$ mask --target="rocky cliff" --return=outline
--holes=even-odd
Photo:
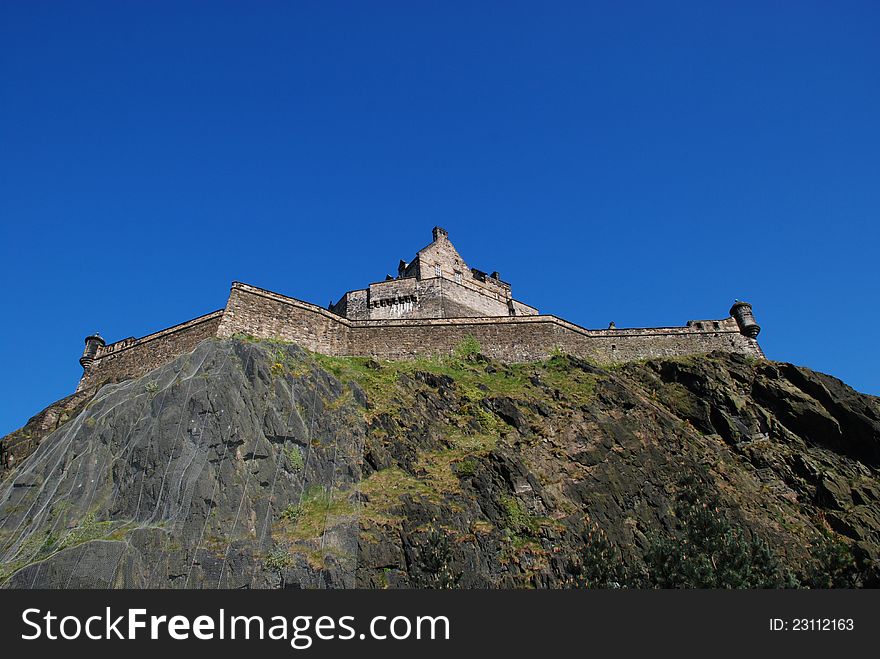
[[[787,364],[722,354],[634,363],[608,370],[562,355],[537,364],[506,365],[483,358],[476,343],[464,343],[455,357],[407,362],[324,357],[291,345],[242,339],[205,340],[191,353],[134,380],[104,386],[78,399],[63,401],[4,441],[18,445],[15,463],[0,480],[0,580],[6,587],[265,588],[290,587],[627,587],[664,586],[777,587],[877,586],[880,540],[880,402],[831,377]]]

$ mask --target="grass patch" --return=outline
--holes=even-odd
[[[284,520],[291,522],[295,524],[299,518],[302,511],[301,505],[290,503],[281,513],[280,517]]]
[[[401,519],[396,511],[403,496],[431,498],[437,494],[425,481],[416,478],[399,468],[395,466],[374,473],[359,484],[359,490],[366,498],[362,513],[364,517],[378,524],[396,523]]]
[[[352,515],[355,510],[348,497],[348,493],[341,491],[329,492],[321,487],[314,487],[307,490],[300,503],[294,507],[289,506],[282,512],[274,530],[280,535],[292,541],[299,541],[317,538],[324,533],[329,518],[336,516]]]
[[[0,584],[6,581],[12,574],[29,565],[43,561],[59,552],[93,540],[120,541],[136,526],[133,522],[98,521],[93,513],[89,513],[73,528],[63,535],[54,533],[48,530],[43,533],[34,533],[24,541],[13,559],[0,565]]]
[[[505,520],[505,527],[516,535],[524,533],[533,534],[538,530],[539,526],[538,520],[526,511],[519,499],[509,495],[502,495],[499,499],[499,503],[503,511]]]

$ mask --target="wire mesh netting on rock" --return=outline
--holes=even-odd
[[[297,346],[230,340],[206,340],[192,352],[140,378],[102,387],[84,411],[47,437],[33,454],[0,485],[0,581],[13,588],[133,588],[351,587],[355,585],[359,504],[355,489],[360,480],[365,431],[363,416],[346,387],[316,367]]]

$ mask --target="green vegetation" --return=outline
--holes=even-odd
[[[603,531],[594,525],[585,541],[581,564],[576,571],[574,582],[579,587],[602,588],[707,588],[730,589],[757,588],[853,588],[863,586],[866,573],[854,558],[849,546],[830,537],[813,543],[812,552],[813,562],[802,572],[796,573],[786,568],[760,538],[747,536],[743,530],[733,525],[721,512],[722,506],[717,494],[711,490],[704,479],[688,476],[679,482],[675,512],[680,522],[680,530],[670,536],[654,537],[644,557],[644,567],[626,561],[618,548],[611,543]]]
[[[537,519],[528,514],[519,499],[509,495],[503,495],[498,499],[504,514],[506,524],[506,528],[516,534],[525,533],[533,534],[537,529],[539,525]]]
[[[416,478],[398,467],[394,466],[376,472],[359,484],[358,489],[366,498],[362,512],[363,517],[379,524],[392,524],[401,521],[397,509],[403,496],[408,496],[416,499],[423,498],[433,501],[439,501],[440,494],[427,479]]]
[[[742,530],[733,526],[721,512],[722,504],[717,494],[700,478],[689,476],[680,481],[675,512],[682,526],[676,536],[656,539],[645,554],[648,582],[650,586],[662,588],[776,588],[797,585],[796,581],[789,571],[782,567],[765,542],[755,536],[747,537]]]
[[[506,409],[516,408],[524,421],[537,416],[534,400],[549,408],[561,410],[584,404],[591,399],[599,376],[582,362],[560,352],[544,362],[525,364],[504,364],[483,358],[479,343],[470,337],[460,343],[450,355],[421,356],[410,360],[382,361],[367,357],[337,357],[314,353],[310,356],[318,366],[359,391],[357,399],[367,399],[363,414],[370,428],[370,441],[386,445],[405,440],[396,433],[410,424],[408,416],[422,397],[433,398],[455,396],[455,402],[444,403],[445,417],[433,428],[441,433],[441,445],[436,448],[421,447],[407,469],[393,466],[375,472],[357,486],[364,500],[362,516],[380,525],[401,523],[401,500],[405,497],[422,499],[435,505],[448,505],[462,494],[462,479],[477,474],[479,459],[495,451],[514,421],[504,420],[493,411],[501,399]],[[505,510],[507,539],[516,544],[518,536],[537,533],[542,522],[528,514],[515,497],[504,497],[499,503]]]
[[[796,587],[802,584],[793,573],[784,567],[761,538],[747,536],[742,529],[735,527],[721,512],[721,503],[716,492],[711,490],[704,479],[688,476],[680,481],[676,501],[675,513],[680,522],[680,529],[670,536],[654,536],[645,554],[643,568],[626,561],[618,548],[612,544],[602,530],[594,525],[585,543],[581,564],[574,583],[581,587],[604,588],[706,588],[727,589]]]
[[[628,586],[637,585],[637,581],[624,561],[619,549],[612,544],[603,530],[594,524],[588,533],[581,556],[581,563],[575,570],[574,582],[577,587],[598,589],[605,588],[617,588]]]
[[[242,332],[235,332],[230,338],[251,343],[280,345],[281,346],[292,345],[292,342],[275,337],[265,338],[260,338],[248,333]]]
[[[444,529],[433,525],[426,530],[424,537],[424,541],[420,546],[420,552],[419,571],[413,574],[411,578],[411,587],[418,588],[449,589],[456,587],[462,576],[460,572],[456,572],[452,566],[454,561],[452,545],[448,535]]]
[[[281,514],[279,522],[275,524],[275,529],[279,535],[293,541],[311,539],[319,537],[323,534],[329,518],[333,516],[348,515],[354,513],[354,506],[348,501],[348,494],[340,491],[330,492],[321,487],[313,487],[305,492],[299,505],[290,504]]]
[[[289,550],[281,546],[275,546],[271,552],[266,557],[264,561],[264,566],[268,569],[273,571],[280,572],[292,564],[292,557]]]
[[[57,550],[81,544],[86,542],[104,537],[114,527],[114,522],[110,521],[97,521],[94,513],[89,513],[80,522],[80,523],[65,536],[58,545]]]
[[[543,362],[527,364],[503,364],[487,360],[479,354],[479,343],[464,340],[451,355],[435,355],[397,361],[381,361],[368,357],[337,357],[313,353],[312,357],[318,366],[329,372],[342,382],[355,383],[366,395],[368,401],[367,422],[382,414],[397,415],[414,393],[414,380],[424,379],[426,373],[439,379],[439,386],[450,386],[463,401],[462,416],[476,416],[486,430],[491,430],[498,419],[480,403],[489,398],[506,397],[523,402],[551,397],[559,405],[565,404],[582,405],[592,399],[597,376],[578,366],[573,359],[563,354],[556,355]]]
[[[671,410],[679,416],[686,418],[693,417],[696,411],[697,402],[691,392],[685,387],[678,383],[672,382],[664,385],[658,393],[660,400]]]
[[[132,522],[98,521],[94,513],[89,513],[73,528],[63,535],[59,535],[47,529],[43,534],[33,533],[24,541],[13,559],[0,565],[0,585],[15,572],[31,564],[42,561],[60,551],[94,540],[122,540],[136,525]],[[61,502],[61,512],[69,506]]]
[[[808,569],[803,579],[804,585],[814,589],[845,588],[860,588],[864,586],[865,577],[864,572],[847,544],[831,537],[814,542],[812,546],[812,554],[814,562]]]
[[[481,346],[477,339],[471,335],[467,335],[456,347],[454,351],[455,357],[461,360],[479,355],[481,350]]]
[[[283,452],[287,460],[291,473],[299,473],[303,471],[304,465],[304,458],[301,450],[297,445],[283,447]]]
[[[301,505],[290,503],[285,508],[281,513],[280,517],[284,520],[291,522],[295,524],[299,517],[302,511]]]

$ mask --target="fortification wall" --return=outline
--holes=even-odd
[[[370,284],[366,310],[364,314],[346,316],[351,320],[387,319],[400,318],[402,314],[411,317],[429,317],[433,315],[439,315],[440,298],[434,280],[419,280],[412,278],[404,278]]]
[[[483,290],[478,290],[445,278],[432,277],[424,279],[406,278],[374,283],[366,290],[353,291],[346,294],[341,301],[332,307],[332,312],[351,320],[391,320],[403,318],[447,318],[495,316],[509,316],[508,298],[494,294],[490,296]],[[537,314],[537,310],[521,303],[516,303],[519,315]]]
[[[422,355],[451,353],[468,337],[474,337],[488,356],[510,362],[524,362],[544,359],[559,350],[599,363],[620,363],[638,359],[706,353],[716,350],[741,353],[760,358],[763,354],[756,340],[741,333],[734,319],[694,321],[683,327],[588,330],[553,316],[546,315],[350,321],[320,307],[241,283],[234,282],[226,308],[139,339],[127,339],[98,349],[95,359],[87,366],[77,391],[83,391],[106,382],[120,381],[139,376],[193,349],[204,339],[215,336],[225,338],[241,334],[293,342],[309,350],[330,355],[359,355],[393,359],[404,359]]]
[[[616,363],[651,357],[675,356],[723,350],[764,357],[757,342],[735,331],[736,323],[726,319],[715,321],[701,321],[701,329],[696,326],[665,328],[589,330],[552,316],[542,315],[487,318],[415,319],[348,321],[316,306],[243,284],[235,283],[218,336],[226,337],[242,333],[264,338],[275,338],[294,342],[310,350],[333,355],[365,355],[393,359],[408,358],[420,355],[452,353],[464,338],[471,336],[480,342],[483,352],[492,357],[511,362],[535,361],[549,357],[557,349],[601,363]]]
[[[459,284],[454,281],[444,279],[437,285],[443,289],[443,318],[453,318],[469,316],[509,316],[508,298],[497,293],[491,297],[484,290],[475,290],[467,286]]]
[[[648,358],[671,357],[712,352],[716,350],[746,354],[758,358],[764,356],[757,342],[743,335],[737,330],[703,330],[685,327],[607,330],[584,330],[560,320],[556,332],[556,345],[565,352],[599,363],[619,363]]]
[[[128,339],[100,348],[95,359],[84,372],[77,391],[88,389],[107,382],[117,382],[137,377],[181,355],[192,351],[203,339],[216,336],[224,310],[219,310],[139,339]]]
[[[377,324],[358,323],[351,327],[350,353],[388,358],[405,358],[421,355],[452,352],[469,335],[480,343],[483,354],[505,361],[520,362],[546,359],[557,349],[599,363],[620,363],[644,358],[677,356],[722,350],[764,357],[757,342],[737,332],[727,331],[710,332],[680,328],[656,328],[629,330],[586,330],[551,316],[530,316],[526,317],[416,321]]]
[[[472,337],[478,341],[484,354],[507,362],[523,362],[539,360],[549,356],[553,349],[555,325],[549,321],[521,323],[510,317],[499,318],[475,319],[465,318],[450,320],[439,319],[419,321],[411,320],[382,323],[359,323],[351,328],[350,353],[354,355],[366,355],[391,359],[403,359],[426,355],[452,353],[465,338]]]
[[[514,299],[512,301],[513,305],[516,315],[538,315],[539,313],[538,309]]]
[[[261,338],[272,338],[293,342],[309,350],[333,355],[346,354],[348,346],[348,321],[326,310],[311,304],[276,294],[269,291],[234,281],[223,319],[217,331],[217,337],[227,338],[239,333],[246,334]]]

